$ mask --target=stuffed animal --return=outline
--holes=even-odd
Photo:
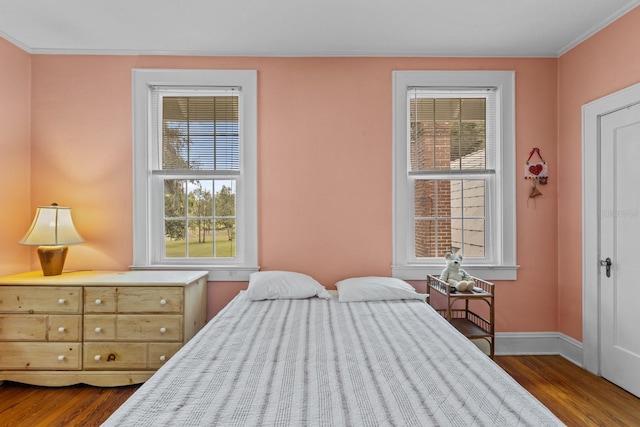
[[[450,252],[445,253],[446,267],[442,272],[439,278],[453,287],[458,291],[463,292],[471,292],[475,283],[472,277],[464,270],[460,268],[460,265],[462,260],[462,256]]]

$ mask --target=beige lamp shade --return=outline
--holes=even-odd
[[[53,206],[41,206],[37,208],[34,220],[26,234],[18,243],[23,245],[38,246],[52,246],[67,245],[83,243],[84,239],[79,235],[74,226],[71,215],[71,209],[68,207]]]

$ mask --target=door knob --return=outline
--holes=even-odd
[[[606,275],[607,277],[611,277],[611,270],[612,262],[611,258],[608,257],[604,260],[600,260],[599,263],[601,266],[605,266],[606,268]]]

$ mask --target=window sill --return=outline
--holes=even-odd
[[[466,272],[473,276],[481,278],[485,280],[517,280],[517,275],[518,265],[504,266],[490,265],[492,266],[474,265],[464,265],[463,268]],[[398,278],[405,280],[426,280],[426,275],[432,275],[439,276],[445,267],[444,260],[443,263],[438,265],[392,265],[392,276]]]
[[[208,281],[249,281],[249,276],[251,273],[259,271],[259,266],[217,266],[195,265],[167,265],[163,264],[161,265],[129,266],[133,270],[170,270],[193,271],[208,271]]]

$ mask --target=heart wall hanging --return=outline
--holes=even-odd
[[[547,184],[548,176],[548,166],[541,155],[538,147],[532,149],[527,160],[525,164],[524,173],[524,179],[530,179],[535,180],[534,188],[538,182],[541,186]],[[531,161],[534,154],[538,154],[537,155],[540,161],[538,162],[533,162]]]

